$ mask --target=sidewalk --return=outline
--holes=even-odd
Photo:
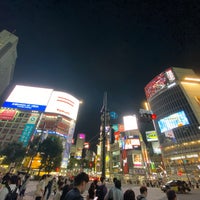
[[[27,186],[27,187],[24,198],[22,199],[25,200],[34,200],[35,198],[34,193],[36,189],[36,184],[37,186],[38,181],[30,181]],[[53,196],[52,196],[48,199],[51,200],[53,199]]]

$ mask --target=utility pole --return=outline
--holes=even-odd
[[[105,161],[106,147],[105,149],[106,143],[106,122],[107,118],[106,120],[107,116],[107,92],[104,92],[103,105],[101,110],[101,114],[102,128],[102,175],[100,176],[105,177],[105,163],[106,165]]]

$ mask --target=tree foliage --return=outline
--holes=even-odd
[[[3,160],[3,164],[9,164],[15,162],[16,164],[21,163],[26,153],[26,149],[21,142],[11,142],[13,143],[9,143],[4,149],[0,151],[1,156],[5,156],[5,159]]]
[[[41,168],[43,168],[49,173],[54,170],[58,167],[60,167],[61,162],[62,158],[62,154],[63,150],[62,141],[59,137],[55,136],[48,136],[39,146],[39,150],[41,157]]]
[[[40,137],[41,139],[41,136],[34,136],[34,139],[31,141],[30,141],[27,152],[27,156],[33,157],[36,156],[37,152],[38,154],[39,146],[41,141]]]
[[[72,157],[69,159],[69,162],[67,168],[71,170],[73,170],[76,165],[78,168],[89,168],[89,160],[85,159],[79,159]]]

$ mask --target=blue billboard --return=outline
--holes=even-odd
[[[24,103],[12,102],[4,102],[2,106],[3,107],[18,109],[23,110],[28,110],[39,111],[44,112],[46,108],[47,107],[43,105],[31,104]]]
[[[186,115],[184,111],[180,111],[176,113],[175,113],[164,118],[158,121],[158,123],[161,133],[171,130],[175,128],[180,127],[186,125],[190,124],[189,123],[188,118],[187,119]]]

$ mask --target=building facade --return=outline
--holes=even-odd
[[[1,96],[9,84],[13,77],[14,69],[17,56],[17,51],[18,37],[11,33],[5,30],[4,30],[0,32],[0,96]]]
[[[107,178],[111,180],[115,177],[122,180],[125,184],[130,182],[136,184],[140,182],[141,184],[146,178],[148,173],[147,168],[149,160],[147,153],[146,146],[142,139],[141,134],[138,128],[137,122],[136,115],[130,116],[124,116],[124,124],[113,124],[112,127],[114,131],[114,142],[110,144],[111,131],[106,131],[106,144],[105,167],[105,174]],[[102,166],[102,140],[101,138],[98,147],[97,152],[97,156],[96,171],[98,175],[101,174]]]
[[[191,69],[176,68],[172,67],[159,74],[151,81],[146,85],[145,90],[146,97],[152,111],[158,116],[154,121],[154,125],[157,132],[163,157],[163,159],[168,176],[173,177],[187,179],[193,179],[200,175],[200,77]]]
[[[76,120],[78,114],[79,104],[79,100],[67,93],[58,91],[48,88],[42,88],[19,85],[17,84],[3,104],[0,110],[0,144],[1,148],[12,142],[17,141],[21,141],[26,148],[31,138],[38,134],[42,137],[43,141],[50,133],[62,138],[64,151],[62,158],[61,168],[66,168],[68,161],[73,137],[75,128]]]

